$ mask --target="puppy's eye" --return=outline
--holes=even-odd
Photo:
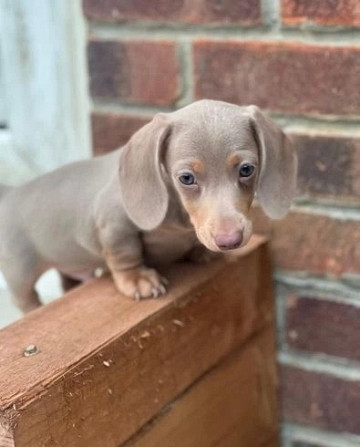
[[[241,165],[239,169],[239,176],[244,178],[249,177],[254,173],[255,168],[256,167],[250,164],[246,163],[242,165]]]
[[[196,181],[194,175],[190,173],[185,173],[180,176],[179,177],[179,181],[183,184],[188,186],[196,184]]]

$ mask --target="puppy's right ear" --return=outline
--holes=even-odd
[[[124,208],[133,222],[140,228],[144,230],[150,230],[156,228],[164,220],[168,207],[168,191],[163,177],[162,164],[167,141],[170,134],[170,126],[165,114],[157,114],[150,123],[147,124],[134,134],[126,146],[121,150],[119,173],[121,191]]]

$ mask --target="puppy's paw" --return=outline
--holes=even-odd
[[[161,295],[166,294],[166,286],[168,282],[165,278],[161,277],[156,270],[148,268],[143,266],[138,268],[126,270],[125,271],[113,273],[113,278],[118,291],[138,301],[144,298],[157,298]]]
[[[198,245],[200,246],[196,246],[187,254],[186,258],[191,261],[197,263],[208,263],[214,260],[220,259],[223,255],[221,254],[223,253],[213,252],[209,250],[204,246],[202,246]]]

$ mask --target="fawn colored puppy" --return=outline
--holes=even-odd
[[[201,100],[172,113],[160,113],[136,133],[125,146],[107,155],[70,164],[18,187],[0,186],[0,266],[16,304],[25,312],[41,305],[34,286],[41,273],[54,267],[69,279],[84,280],[92,276],[97,268],[109,269],[117,288],[121,293],[134,298],[156,297],[166,292],[166,282],[153,267],[185,257],[203,259],[211,252],[222,252],[244,246],[251,236],[252,228],[248,215],[255,194],[266,214],[273,218],[280,218],[288,211],[295,192],[297,165],[295,151],[282,131],[255,106],[242,107],[218,101]]]

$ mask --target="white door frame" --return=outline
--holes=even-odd
[[[66,163],[91,156],[90,109],[88,90],[86,51],[86,29],[82,11],[81,0],[0,0],[0,54],[1,60],[0,119],[6,123],[6,129],[0,129],[0,183],[13,185],[18,184]],[[3,278],[0,273],[0,327],[9,324],[21,315],[11,303]],[[39,290],[45,301],[60,295],[61,291],[54,274],[50,272],[40,281]]]
[[[91,156],[91,145],[89,115],[89,105],[86,57],[86,29],[80,0],[0,0],[0,38],[2,65],[1,63],[6,119],[9,129],[0,135],[0,183],[16,184],[69,162]]]

